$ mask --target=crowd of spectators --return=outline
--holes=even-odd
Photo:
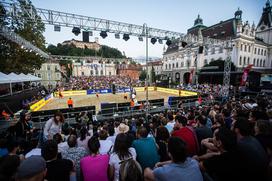
[[[113,84],[118,85],[116,86],[128,87],[132,86],[133,87],[143,86],[144,85],[141,81],[137,80],[132,80],[131,78],[123,76],[119,76],[115,75],[117,76],[88,76],[74,77],[70,78],[69,83],[65,85],[64,86],[64,90],[78,90],[97,89],[111,89]]]
[[[183,107],[175,110],[166,110],[158,114],[114,119],[110,119],[104,122],[94,122],[90,120],[80,121],[74,126],[68,125],[59,111],[52,118],[47,121],[43,129],[39,131],[30,125],[31,115],[27,112],[22,112],[20,119],[7,136],[0,139],[0,180],[40,180],[57,181],[82,180],[87,181],[91,180],[138,181],[144,180],[199,181],[205,180],[218,181],[240,180],[255,181],[267,181],[272,180],[272,109],[271,98],[266,96],[259,96],[254,99],[235,100],[234,98],[226,102],[187,108]]]

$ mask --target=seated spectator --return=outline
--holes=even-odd
[[[68,144],[65,140],[65,142],[62,141],[62,137],[61,134],[58,133],[53,136],[53,140],[57,143],[58,147],[58,153],[61,153],[65,151],[69,148]]]
[[[219,151],[217,154],[210,155],[210,156],[206,158],[203,162],[201,162],[202,169],[208,173],[210,177],[216,181],[218,180],[222,181],[237,180],[244,180],[240,176],[238,162],[239,160],[237,156],[236,145],[236,138],[233,132],[232,132],[226,128],[220,128],[215,134],[215,144]]]
[[[88,146],[90,153],[90,155],[85,157],[80,160],[80,166],[84,181],[91,181],[95,180],[104,181],[108,181],[108,176],[107,172],[109,163],[109,155],[105,154],[103,155],[99,154],[100,143],[97,137],[93,136],[88,142]]]
[[[145,179],[151,181],[155,180],[166,181],[170,180],[173,181],[201,181],[203,180],[199,166],[197,161],[189,157],[187,157],[186,144],[184,141],[177,137],[172,137],[169,139],[168,146],[168,151],[171,158],[171,162],[166,162],[159,165],[157,166],[162,166],[152,170],[149,168],[146,169],[144,173]]]
[[[238,142],[237,144],[238,156],[239,160],[240,158],[240,174],[243,175],[245,180],[266,180],[267,172],[266,174],[268,163],[268,158],[266,153],[262,146],[257,139],[252,136],[251,135],[252,130],[251,129],[251,125],[249,121],[244,118],[238,118],[234,125],[234,130],[236,134]]]
[[[267,120],[260,120],[256,121],[254,129],[255,131],[255,137],[261,144],[266,152],[267,152],[267,148],[270,143],[271,141],[272,143],[272,124]]]
[[[102,154],[107,154],[112,150],[113,144],[111,141],[107,140],[106,140],[108,136],[108,134],[106,130],[102,129],[101,131],[100,129],[99,136],[99,140],[100,144],[99,153]]]
[[[20,160],[19,156],[15,155],[8,155],[1,158],[0,159],[0,180],[3,181],[14,181],[15,179],[15,174],[20,164]]]
[[[182,140],[186,142],[187,150],[188,155],[191,156],[196,155],[198,152],[198,143],[197,138],[195,134],[193,129],[189,127],[185,126],[187,125],[187,119],[183,116],[177,116],[176,119],[176,124],[175,126],[177,130],[175,130],[172,134],[173,137],[178,137],[182,139]]]
[[[75,135],[70,135],[67,142],[69,147],[68,149],[62,152],[62,158],[64,159],[68,159],[74,162],[76,170],[76,174],[79,181],[80,179],[80,162],[81,158],[82,158],[87,155],[87,152],[85,148],[81,147],[76,147],[77,145],[77,139]]]
[[[38,148],[38,144],[39,140],[35,138],[34,138],[32,139],[31,140],[31,147],[32,147],[31,151],[28,152],[25,156],[25,158],[28,158],[33,155],[41,156],[41,150],[42,149]]]
[[[109,125],[111,126],[108,126],[108,130],[109,136],[108,135],[107,140],[111,141],[114,145],[116,137],[115,133],[115,130],[113,125]]]
[[[16,176],[16,181],[43,181],[46,175],[47,170],[46,167],[46,163],[44,159],[40,156],[31,156],[22,162],[17,171]]]
[[[171,159],[170,158],[168,155],[167,148],[168,140],[170,136],[168,130],[163,126],[159,126],[156,130],[155,132],[156,142],[158,146],[159,147],[158,152],[160,156],[160,162],[163,162]]]
[[[196,120],[197,120],[197,128],[196,126],[195,131],[196,133],[199,146],[201,145],[201,142],[203,139],[210,138],[214,135],[213,134],[211,128],[209,128],[206,126],[207,120],[208,119],[204,116],[200,115],[201,116],[198,116]]]
[[[130,148],[129,145],[127,135],[124,133],[119,133],[116,138],[115,145],[114,143],[113,153],[110,155],[110,159],[109,163],[110,167],[110,178],[114,180],[114,181],[118,181],[119,180],[119,176],[120,162],[122,162],[132,158],[132,159],[136,160],[136,152],[134,148]]]
[[[165,127],[168,129],[168,130],[170,134],[173,130],[175,124],[175,120],[172,112],[168,112],[167,116],[168,120],[168,122]]]
[[[120,166],[119,179],[121,181],[142,181],[144,180],[143,176],[143,172],[141,167],[139,163],[135,160],[133,159],[129,159],[124,161],[123,161]]]
[[[58,148],[57,143],[53,140],[47,140],[42,148],[41,153],[46,162],[47,172],[46,176],[45,178],[49,181],[69,181],[71,176],[72,177],[75,176],[74,170],[74,166],[72,161],[71,160],[63,159],[59,159],[57,158],[58,152]]]
[[[80,136],[81,137],[77,138],[77,145],[78,147],[82,147],[86,149],[87,151],[88,149],[88,142],[91,137],[92,136],[88,136],[88,131],[84,126],[80,131]]]
[[[147,167],[153,168],[158,161],[160,160],[158,153],[157,147],[154,139],[150,137],[147,137],[148,135],[147,129],[144,127],[140,127],[137,131],[137,137],[138,139],[133,141],[132,146],[133,147],[135,148],[137,156],[137,160],[140,164],[143,169],[144,169]]]

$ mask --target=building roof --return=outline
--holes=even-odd
[[[262,25],[269,26],[267,27],[272,27],[272,18],[271,7],[270,2],[271,1],[267,0],[266,5],[263,9],[263,12],[257,27],[261,26]]]

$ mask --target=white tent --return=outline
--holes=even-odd
[[[0,72],[0,84],[6,84],[11,82],[11,81],[8,75],[4,74],[5,73]]]
[[[31,74],[27,74],[28,77],[30,77],[31,81],[40,81],[43,80],[39,77],[35,76]]]
[[[20,76],[20,77],[26,80],[31,81],[32,81],[30,77],[29,76],[22,73],[18,75]]]
[[[24,82],[29,81],[27,78],[23,77],[12,72],[13,73],[8,74],[9,77],[12,82],[19,82],[17,83],[21,82]]]

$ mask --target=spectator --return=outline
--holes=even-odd
[[[146,169],[144,175],[146,180],[150,180],[151,181],[155,180],[166,181],[170,180],[173,181],[201,181],[203,180],[198,163],[197,161],[189,157],[187,157],[186,144],[184,141],[177,137],[171,137],[169,140],[168,147],[168,151],[171,158],[171,161],[160,164],[161,167],[157,168],[156,167],[153,171],[149,168]]]
[[[87,155],[87,152],[85,148],[81,147],[76,147],[77,145],[77,139],[75,135],[70,135],[67,142],[69,147],[68,149],[62,152],[62,158],[67,159],[68,159],[74,162],[76,170],[77,180],[80,180],[80,162],[81,158],[82,158]]]
[[[144,180],[143,176],[143,172],[141,167],[139,163],[135,160],[133,159],[130,159],[123,161],[120,166],[120,181],[142,181]]]
[[[229,130],[231,128],[232,122],[233,121],[231,117],[231,111],[227,109],[223,109],[222,112],[223,118],[226,126]]]
[[[238,142],[238,156],[240,160],[241,165],[240,166],[240,174],[243,175],[245,180],[266,180],[266,172],[268,164],[268,159],[265,151],[261,145],[255,138],[251,136],[251,126],[249,121],[244,118],[238,118],[234,125],[234,130],[236,134]]]
[[[62,125],[64,122],[64,117],[61,112],[56,112],[54,115],[54,117],[48,120],[45,125],[44,127],[44,131],[43,132],[45,140],[48,140],[53,139],[53,136],[58,133],[62,134],[61,133],[61,129]]]
[[[104,181],[108,181],[108,176],[107,172],[109,163],[109,157],[107,154],[103,155],[99,154],[100,143],[97,137],[93,136],[88,142],[89,152],[90,150],[90,155],[85,157],[80,160],[80,165],[84,181],[91,181],[95,180]]]
[[[0,180],[3,181],[14,181],[15,177],[15,174],[20,164],[20,158],[16,155],[8,155],[1,158],[0,159]]]
[[[46,168],[46,163],[44,159],[40,156],[31,156],[22,162],[17,171],[16,176],[16,180],[19,181],[43,181],[47,171]]]
[[[198,152],[198,143],[197,138],[195,134],[193,129],[189,127],[185,126],[187,125],[187,119],[183,116],[177,116],[176,119],[176,124],[177,130],[175,130],[172,134],[173,137],[178,137],[182,139],[182,140],[186,142],[187,152],[189,156],[192,156],[197,154]]]
[[[168,118],[168,122],[166,126],[164,126],[168,129],[169,133],[171,133],[174,127],[175,123],[174,117],[172,112],[168,112],[167,116]]]
[[[46,176],[45,178],[49,181],[69,181],[71,176],[72,177],[75,176],[74,170],[74,166],[72,161],[71,160],[63,159],[59,159],[57,158],[58,150],[57,143],[53,140],[47,140],[42,148],[41,153],[46,162],[47,172]]]
[[[99,139],[100,144],[99,153],[102,154],[107,154],[112,150],[113,144],[111,141],[107,140],[108,134],[106,130],[102,129],[101,131],[100,129],[99,136],[100,141]]]
[[[112,142],[114,145],[116,137],[114,127],[113,125],[109,125],[108,127],[108,131],[109,135],[106,140],[108,140]]]
[[[80,132],[80,136],[81,137],[77,138],[77,145],[78,147],[82,147],[86,149],[87,151],[88,149],[88,141],[91,137],[92,136],[88,136],[88,130],[84,127],[82,128],[81,128]]]
[[[41,156],[41,148],[38,148],[38,144],[39,140],[37,138],[33,138],[32,140],[31,138],[31,144],[32,148],[31,151],[28,152],[25,156],[25,158],[28,158],[32,156],[33,155]]]
[[[197,117],[197,128],[196,126],[195,131],[196,133],[199,146],[201,145],[201,142],[203,139],[210,138],[213,136],[212,130],[206,126],[207,120],[207,118],[205,116],[201,115]]]
[[[132,158],[132,159],[136,160],[136,152],[134,148],[129,147],[128,139],[126,134],[124,133],[119,133],[116,138],[115,144],[114,145],[113,152],[110,156],[110,162],[109,160],[110,170],[110,178],[114,180],[114,181],[118,181],[119,179],[119,175],[120,163]]]
[[[57,143],[58,147],[58,153],[61,153],[65,151],[69,148],[67,141],[63,142],[63,140],[61,134],[58,133],[53,136],[53,140]]]
[[[147,167],[153,168],[160,158],[159,157],[156,144],[153,138],[149,137],[147,137],[148,135],[147,129],[144,127],[140,127],[137,131],[137,137],[138,139],[133,141],[132,146],[133,147],[135,148],[137,156],[137,160],[140,164],[143,169],[144,169]]]
[[[31,120],[31,116],[29,111],[23,110],[20,114],[20,120],[16,123],[15,128],[16,137],[18,138],[27,139],[27,138],[31,132],[32,130],[32,126],[29,121]]]
[[[171,159],[170,158],[168,155],[167,148],[168,140],[170,136],[168,130],[163,126],[159,126],[156,130],[155,134],[156,136],[156,142],[159,148],[158,151],[160,158],[160,162],[163,162]]]
[[[259,120],[257,121],[256,121],[254,129],[255,129],[255,137],[261,144],[266,152],[267,152],[268,146],[272,140],[272,127],[271,123],[267,120]]]

